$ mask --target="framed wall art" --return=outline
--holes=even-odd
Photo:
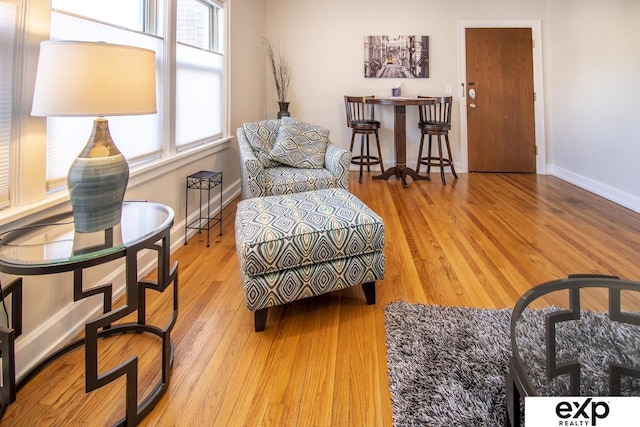
[[[429,78],[429,36],[364,36],[364,73],[366,78]]]

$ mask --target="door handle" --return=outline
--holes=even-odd
[[[475,103],[470,103],[469,106],[470,109],[476,109],[477,107]]]

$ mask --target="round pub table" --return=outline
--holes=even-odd
[[[406,178],[407,174],[415,180],[429,180],[429,177],[418,174],[415,170],[406,165],[406,106],[410,106],[428,104],[434,101],[430,98],[396,97],[391,97],[387,98],[366,98],[366,102],[371,104],[394,105],[394,140],[395,158],[396,162],[395,166],[388,169],[383,173],[372,177],[372,179],[387,179],[395,175],[402,183],[406,189],[408,186]]]

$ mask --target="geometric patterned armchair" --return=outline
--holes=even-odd
[[[329,139],[329,133],[327,129],[285,116],[278,120],[272,119],[259,122],[249,122],[237,129],[241,165],[242,199],[272,195],[281,195],[328,188],[342,188],[348,191],[351,152],[333,145]]]

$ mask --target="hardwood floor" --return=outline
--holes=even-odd
[[[253,317],[244,304],[235,252],[233,221],[236,201],[226,208],[222,235],[206,249],[203,236],[198,235],[171,257],[179,262],[180,314],[173,334],[175,357],[169,390],[152,413],[142,422],[142,426],[390,426],[393,421],[386,369],[384,307],[393,299],[418,303],[496,308],[512,307],[523,292],[537,284],[576,273],[604,273],[640,281],[640,215],[555,178],[532,175],[461,174],[457,181],[448,176],[444,187],[436,174],[431,181],[414,182],[405,190],[397,180],[373,181],[368,177],[359,185],[356,171],[351,176],[351,191],[384,218],[386,230],[386,279],[377,283],[377,305],[367,306],[360,286],[270,309],[266,331],[253,333]],[[88,395],[84,395],[83,352],[78,350],[49,367],[19,392],[17,402],[8,409],[1,425],[109,425],[123,416],[123,380]],[[147,368],[157,361],[157,340],[130,335],[110,339],[102,348],[101,365],[106,369],[132,354],[141,354],[141,394],[157,379]],[[171,291],[160,296],[150,294],[148,316],[160,325],[167,319]]]

